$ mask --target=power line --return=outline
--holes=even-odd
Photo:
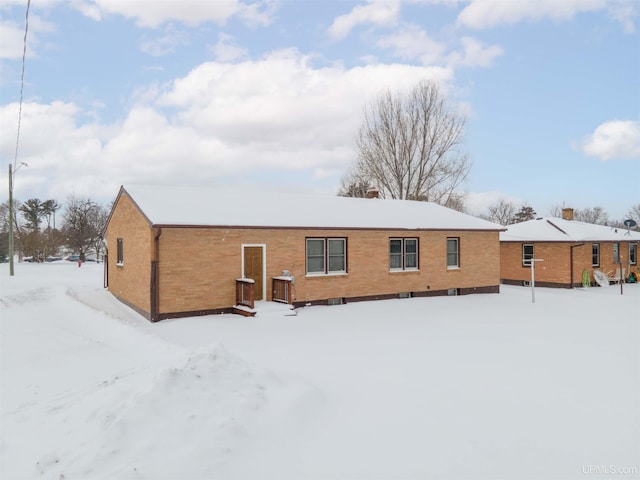
[[[19,144],[21,121],[23,98],[25,64],[27,45],[28,23],[29,16],[30,0],[27,0],[27,5],[25,17],[25,28],[23,44],[22,68],[21,73],[20,94],[19,105],[16,145],[14,160],[14,175],[17,162]]]

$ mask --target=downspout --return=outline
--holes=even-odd
[[[159,240],[162,233],[162,229],[157,227],[154,237],[154,251],[153,258],[151,262],[150,296],[150,314],[152,322],[156,322],[160,319],[159,316],[159,276],[158,272],[159,254]]]
[[[109,248],[105,249],[105,254],[103,258],[104,278],[103,283],[104,289],[108,288],[109,284],[109,279],[108,258],[108,249]]]
[[[573,249],[577,247],[583,246],[586,244],[582,243],[578,243],[580,244],[571,245],[570,248],[570,288],[574,288],[574,284],[573,280],[574,274],[574,251]]]

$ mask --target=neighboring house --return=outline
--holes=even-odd
[[[499,233],[504,227],[431,203],[411,201],[257,192],[253,189],[240,190],[164,187],[121,187],[104,232],[109,252],[105,275],[109,292],[152,321],[187,316],[232,312],[236,304],[244,302],[246,291],[242,288],[249,285],[256,300],[277,300],[300,306],[311,304],[332,304],[360,300],[438,295],[499,292]]]
[[[569,288],[582,285],[583,273],[588,272],[590,283],[594,282],[593,274],[594,270],[600,270],[612,278],[622,269],[626,278],[632,272],[638,275],[638,243],[640,243],[640,233],[621,228],[598,225],[573,221],[573,209],[563,209],[563,218],[541,218],[507,226],[507,231],[500,234],[501,246],[501,281],[505,284],[522,285],[531,282],[531,257],[542,261],[535,263],[535,285]]]

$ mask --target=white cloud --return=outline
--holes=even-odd
[[[609,4],[609,15],[615,20],[621,23],[626,34],[627,33],[635,33],[635,20],[640,16],[637,9],[638,4],[632,0],[628,1],[623,1]]]
[[[352,156],[350,152],[363,104],[382,89],[393,85],[398,88],[412,86],[421,78],[430,77],[440,81],[448,81],[450,73],[442,69],[431,69],[401,65],[378,65],[346,69],[341,66],[313,68],[310,58],[294,50],[285,50],[273,53],[257,61],[246,61],[235,64],[212,62],[201,65],[185,77],[175,81],[171,89],[158,99],[157,106],[175,108],[179,112],[176,117],[181,124],[188,125],[204,137],[218,137],[228,145],[233,145],[235,154],[245,163],[264,160],[275,167],[296,166],[303,167],[341,164]]]
[[[274,18],[275,13],[278,7],[278,2],[275,0],[262,0],[264,1],[248,4],[244,4],[242,9],[239,14],[239,16],[247,26],[253,27],[262,26],[267,26],[271,24]]]
[[[224,33],[219,33],[218,37],[218,41],[215,45],[211,47],[211,50],[214,55],[216,60],[220,62],[229,62],[245,58],[247,57],[248,53],[247,49],[239,46],[235,41],[235,37]]]
[[[604,161],[616,159],[640,159],[640,121],[624,120],[612,120],[599,125],[595,130],[584,142],[581,148],[584,153],[589,156],[596,157]]]
[[[377,43],[379,47],[392,49],[394,55],[404,60],[418,60],[424,65],[447,65],[451,67],[464,66],[488,66],[492,64],[495,58],[502,55],[503,51],[501,47],[495,45],[487,47],[477,40],[470,37],[461,37],[460,42],[461,50],[452,50],[448,52],[451,48],[444,42],[435,40],[429,36],[427,32],[415,25],[405,25],[397,33],[383,36]]]
[[[95,124],[80,125],[78,119],[84,113],[75,104],[55,101],[50,104],[42,104],[27,102],[23,104],[18,163],[25,162],[28,166],[20,169],[16,177],[16,198],[23,200],[25,196],[36,196],[28,191],[39,185],[43,196],[60,196],[60,191],[68,193],[76,191],[91,193],[108,173],[100,163],[102,157],[101,144],[111,133],[111,127]],[[0,157],[14,159],[18,111],[17,102],[0,107],[0,128],[4,134],[0,137]],[[85,184],[82,179],[92,178]]]
[[[484,29],[503,24],[514,24],[524,20],[538,21],[544,18],[549,18],[555,21],[562,21],[570,19],[578,13],[600,10],[606,7],[607,3],[605,0],[547,0],[525,1],[485,0],[472,0],[470,4],[460,13],[457,19],[457,24],[476,29]]]
[[[372,0],[366,5],[361,5],[354,7],[352,11],[347,14],[336,17],[328,31],[331,38],[339,40],[347,36],[355,26],[362,24],[369,23],[376,25],[392,25],[396,23],[398,19],[400,8],[400,4],[399,0]]]
[[[0,59],[22,59],[24,48],[25,24],[11,21],[0,21]],[[26,53],[27,57],[37,56],[37,48],[39,44],[39,38],[42,33],[49,33],[55,31],[55,26],[51,23],[43,20],[38,16],[31,14],[29,22],[29,30],[27,38],[27,48]]]
[[[133,183],[186,184],[209,184],[231,178],[242,178],[268,171],[271,178],[282,177],[294,172],[319,179],[334,175],[337,181],[354,157],[354,138],[361,119],[362,106],[384,88],[408,88],[424,78],[446,83],[452,80],[452,71],[442,68],[382,64],[348,68],[339,65],[314,68],[311,58],[292,49],[272,53],[259,60],[232,63],[210,62],[199,65],[188,74],[166,86],[155,84],[136,91],[135,104],[121,122],[104,124],[87,116],[85,111],[76,104],[57,102],[49,104],[26,103],[24,107],[19,158],[30,165],[21,171],[16,185],[17,196],[57,197],[62,200],[70,192],[83,195],[108,197],[114,195],[120,184]],[[13,158],[17,105],[11,104],[0,107],[0,158]],[[42,193],[26,194],[27,185],[41,185]]]
[[[491,191],[487,192],[470,192],[465,194],[465,202],[468,213],[477,216],[487,213],[489,207],[502,200],[512,203],[516,205],[520,205],[524,203],[521,199],[505,193],[496,191]]]
[[[141,51],[155,57],[162,56],[174,52],[178,47],[190,44],[190,35],[185,31],[179,30],[174,27],[173,24],[169,24],[164,30],[164,34],[155,38],[143,40],[140,45]]]
[[[147,2],[143,1],[95,0],[91,2],[77,2],[72,5],[80,11],[94,20],[100,20],[104,15],[113,14],[121,15],[127,18],[135,19],[137,25],[141,27],[157,28],[165,23],[174,21],[193,26],[209,22],[223,24],[231,17],[238,16],[251,25],[265,25],[270,23],[274,4],[270,2],[257,2],[246,4],[236,0],[219,0],[213,1],[191,0]]]
[[[85,1],[79,0],[72,0],[71,5],[74,8],[84,15],[90,18],[95,21],[102,21],[102,16],[100,7],[95,3],[90,3]]]
[[[383,36],[377,43],[379,47],[392,49],[395,56],[405,60],[411,60],[418,59],[425,65],[437,64],[442,62],[446,47],[444,43],[434,40],[422,29],[415,25],[407,25],[398,32],[394,34]]]
[[[486,47],[479,41],[470,37],[463,37],[460,41],[462,48],[462,52],[454,52],[449,56],[448,60],[451,64],[472,67],[478,66],[485,67],[492,65],[494,60],[503,54],[503,50],[500,46],[494,45]]]
[[[17,23],[10,21],[2,21],[0,24],[0,37],[2,40],[0,43],[0,58],[7,59],[15,59],[22,58],[23,52],[24,25],[18,25]]]

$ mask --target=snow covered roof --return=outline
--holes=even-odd
[[[553,242],[611,241],[640,241],[640,232],[628,232],[626,228],[618,228],[556,218],[541,218],[507,226],[507,231],[500,234],[500,240],[506,242],[538,241]]]
[[[297,194],[260,191],[253,188],[245,189],[142,186],[121,187],[135,202],[153,225],[277,227],[344,228],[467,230],[504,230],[502,226],[429,202],[398,200],[348,198],[329,195]]]

